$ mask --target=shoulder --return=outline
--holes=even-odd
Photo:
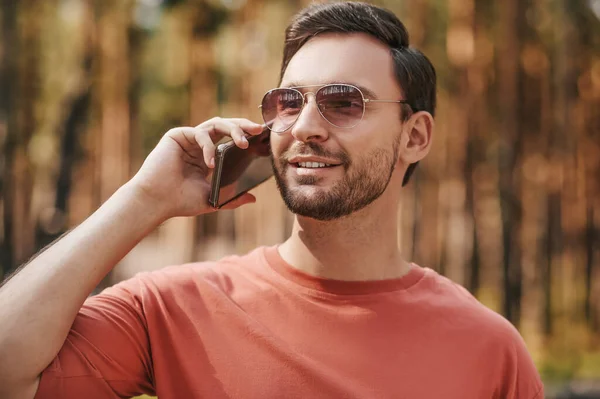
[[[514,325],[501,315],[483,305],[465,288],[432,271],[428,271],[430,300],[427,302],[437,323],[442,326],[446,338],[449,342],[453,342],[459,347],[469,347],[475,363],[481,365],[480,371],[487,373],[488,378],[499,382],[498,391],[502,397],[514,397],[535,398],[542,390],[542,382],[524,341],[522,337]]]
[[[139,279],[145,284],[153,286],[160,290],[185,289],[188,287],[197,287],[199,284],[212,286],[216,288],[226,289],[233,283],[256,272],[260,267],[263,261],[262,254],[263,248],[261,247],[242,255],[229,255],[218,260],[214,261],[210,261],[196,262],[178,265],[171,265],[156,271],[141,273],[135,277]]]
[[[481,303],[464,287],[430,269],[427,269],[427,277],[424,282],[424,289],[422,294],[426,299],[426,304],[431,312],[439,319],[447,321],[456,327],[471,330],[476,334],[484,334],[488,336],[503,338],[509,336],[520,335],[511,323],[502,316]]]
[[[216,261],[207,261],[167,266],[158,270],[137,273],[134,277],[123,281],[103,291],[99,296],[116,296],[131,301],[145,302],[159,298],[169,298],[173,300],[180,298],[192,298],[203,294],[217,291],[226,293],[232,291],[234,286],[245,285],[246,281],[253,278],[261,268],[263,248],[261,247],[243,255],[230,255]]]
[[[485,306],[470,293],[467,289],[445,277],[430,270],[429,283],[431,288],[427,291],[430,297],[428,303],[438,322],[443,322],[455,331],[476,341],[486,343],[497,348],[502,347],[509,349],[524,346],[521,336],[513,324],[500,314]]]

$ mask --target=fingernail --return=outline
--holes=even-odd
[[[210,161],[210,167],[213,168],[214,168],[215,164],[215,159],[213,156]]]
[[[246,144],[248,144],[248,141],[246,137],[242,137],[241,141]]]

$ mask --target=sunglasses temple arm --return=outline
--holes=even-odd
[[[365,99],[364,102],[367,103],[373,102],[382,103],[401,103],[408,104],[408,102],[406,101],[388,100],[379,100]]]

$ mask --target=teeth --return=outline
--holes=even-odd
[[[302,162],[298,163],[298,165],[303,168],[319,168],[328,167],[332,165],[328,164],[317,162]]]

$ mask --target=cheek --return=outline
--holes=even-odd
[[[402,131],[402,122],[401,122],[399,113],[389,112],[379,112],[373,114],[371,118],[365,121],[364,127],[361,128],[360,135],[364,146],[375,147],[381,147],[388,146],[399,137]]]
[[[285,151],[289,145],[289,143],[291,135],[287,134],[281,135],[275,133],[271,133],[270,139],[270,143],[271,151],[275,159],[279,158]]]
[[[367,123],[361,124],[355,128],[344,133],[343,142],[343,148],[349,155],[354,156],[366,153],[375,148],[382,147],[386,142],[389,132],[385,125],[379,121],[373,121]]]

